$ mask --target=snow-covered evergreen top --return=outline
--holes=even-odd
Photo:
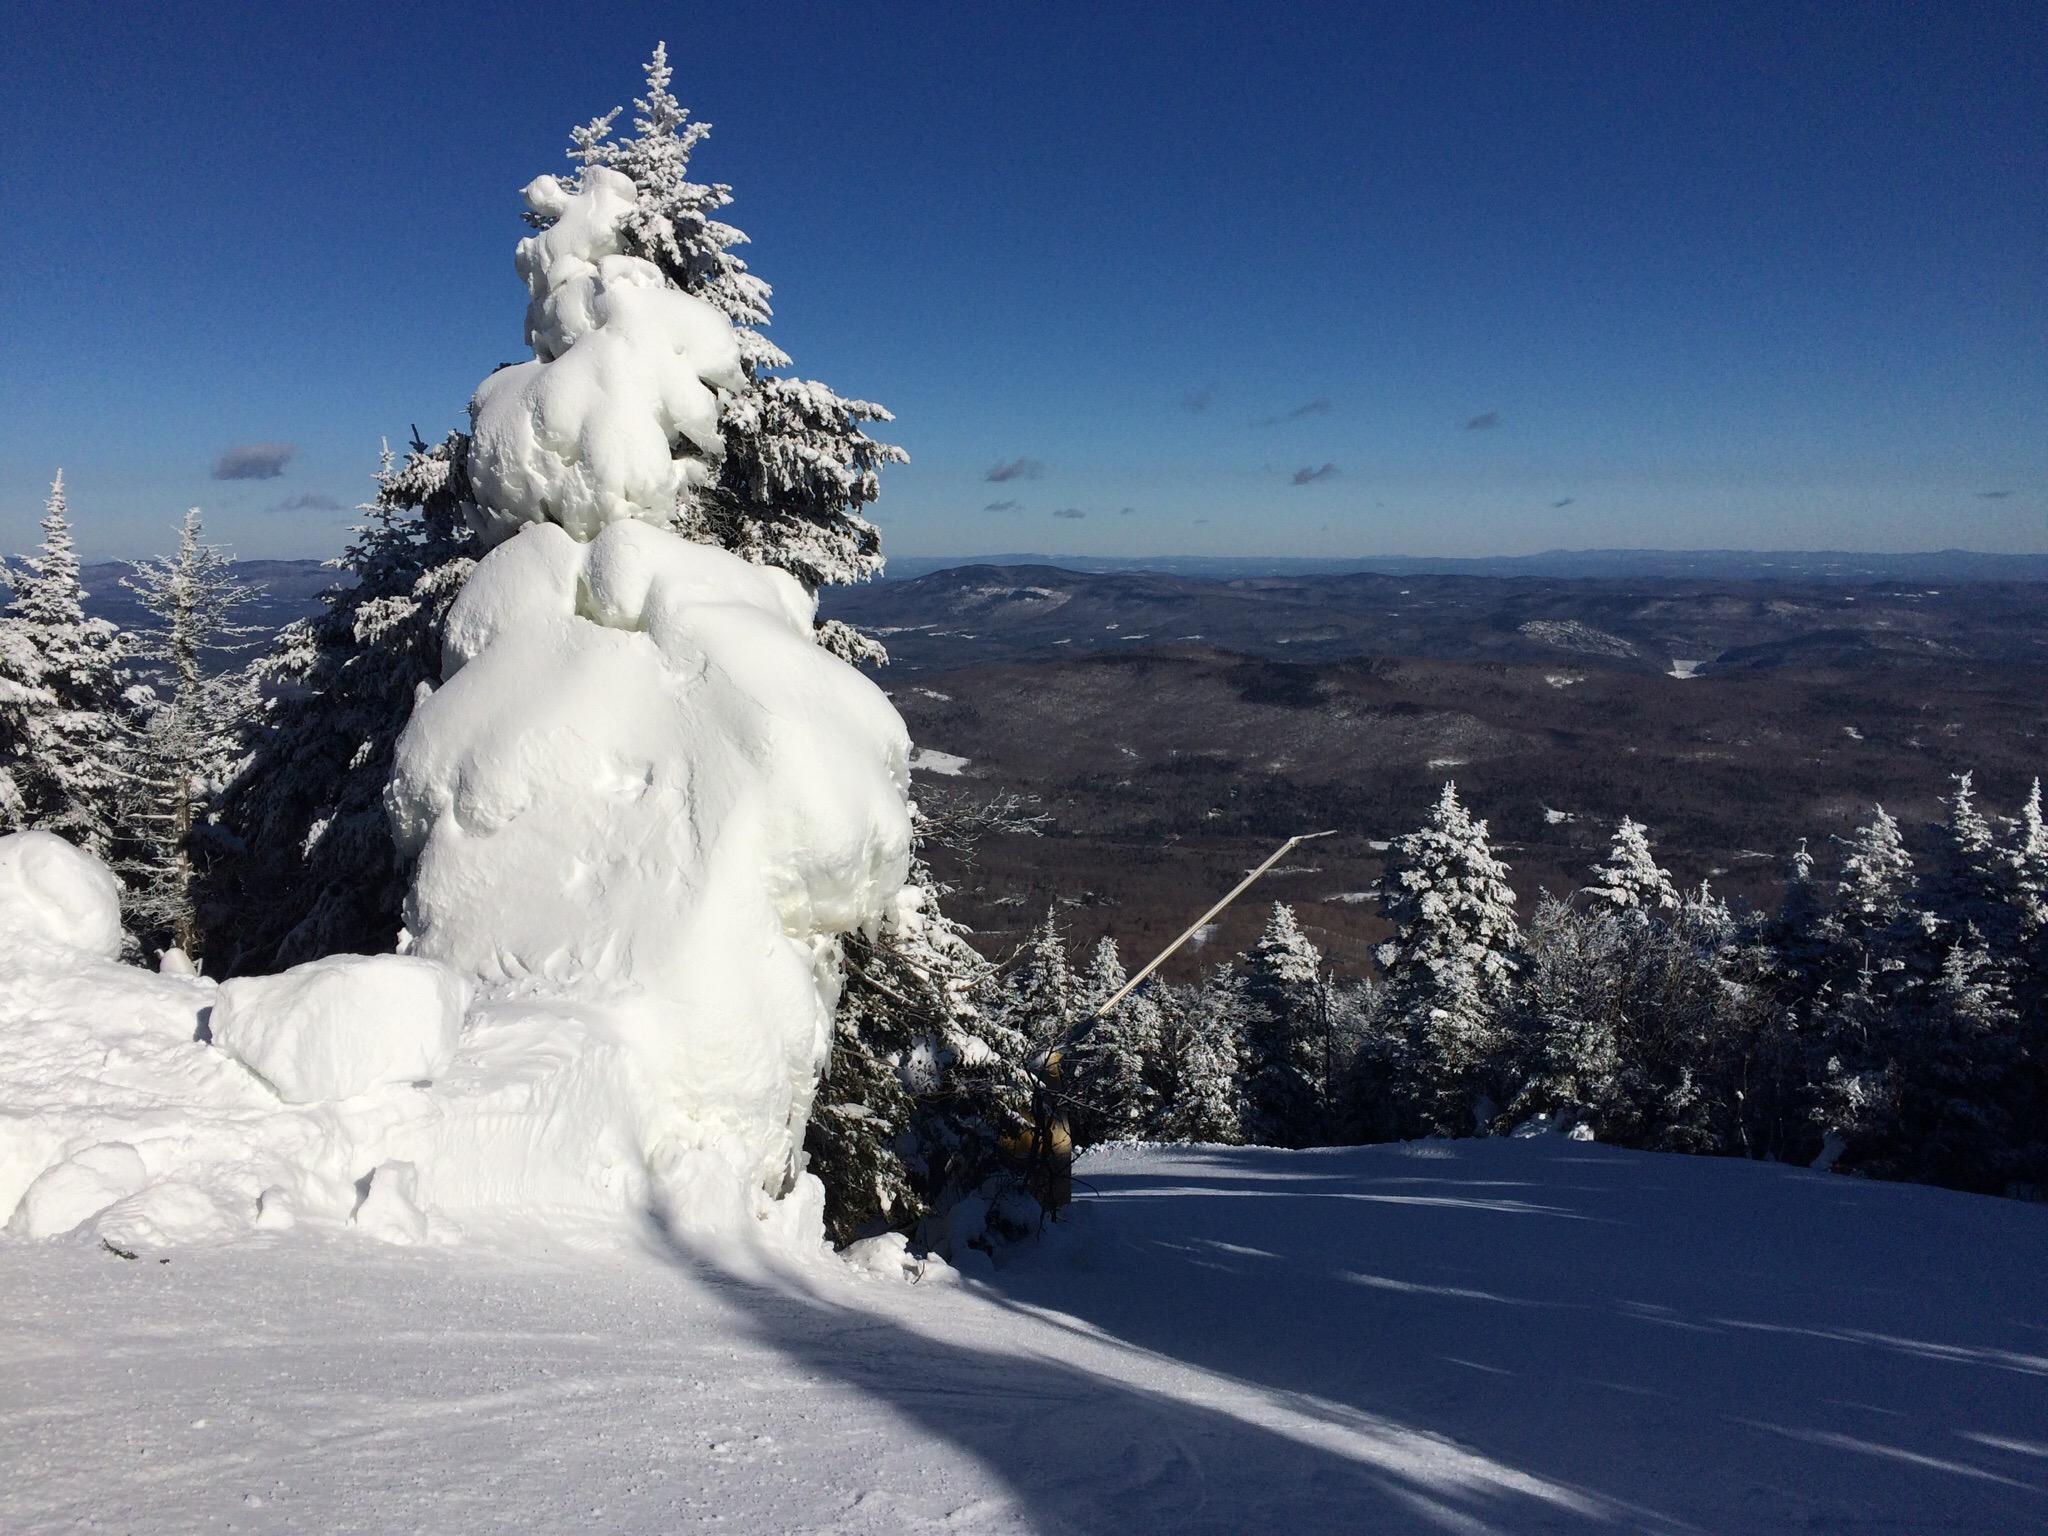
[[[1626,815],[1619,825],[1606,861],[1594,867],[1596,881],[1587,891],[1596,899],[1610,903],[1618,910],[1644,912],[1676,910],[1680,901],[1671,875],[1656,864],[1650,849],[1647,829]]]
[[[523,192],[530,211],[548,221],[545,230],[520,242],[515,261],[530,295],[526,330],[536,361],[498,370],[480,385],[471,407],[473,430],[468,466],[484,537],[499,540],[531,522],[552,521],[584,541],[614,522],[632,519],[674,527],[694,494],[710,482],[723,451],[718,390],[739,391],[746,383],[732,326],[713,306],[672,287],[655,263],[622,252],[622,230],[638,210],[638,192],[624,173],[593,166],[572,190],[553,177],[536,178]]]
[[[1437,976],[1449,970],[1475,972],[1484,987],[1503,986],[1513,970],[1513,952],[1521,945],[1508,866],[1492,854],[1485,821],[1473,818],[1458,798],[1455,782],[1447,782],[1425,826],[1394,840],[1380,894],[1382,912],[1396,928],[1395,940],[1381,948],[1382,963],[1395,973],[1420,969]]]
[[[1838,909],[1846,922],[1863,929],[1880,929],[1897,918],[1911,883],[1913,865],[1896,820],[1879,804],[1874,807],[1873,821],[1861,827],[1847,840],[1836,887]]]
[[[748,237],[715,216],[733,201],[729,186],[690,179],[690,156],[709,134],[709,125],[694,121],[670,89],[672,72],[664,44],[645,65],[645,93],[634,101],[633,135],[614,136],[617,109],[572,132],[569,152],[579,184],[602,170],[627,176],[636,190],[636,205],[619,227],[623,251],[655,263],[674,286],[709,303],[735,325],[747,385],[727,407],[724,425],[726,451],[715,482],[683,512],[678,525],[692,537],[731,549],[750,560],[786,569],[808,588],[868,580],[882,569],[879,533],[861,510],[878,496],[880,469],[908,459],[901,449],[868,436],[864,424],[893,419],[880,404],[843,396],[818,381],[778,376],[792,359],[759,333],[771,321],[770,288],[734,252]],[[822,639],[853,659],[869,659],[880,651],[859,645],[830,625]]]

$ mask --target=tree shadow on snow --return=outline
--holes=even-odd
[[[1066,1348],[1061,1334],[1030,1319],[1022,1329],[1005,1327],[1000,1294],[983,1284],[909,1285],[750,1266],[737,1269],[665,1233],[670,1256],[730,1301],[739,1326],[809,1373],[844,1384],[938,1445],[955,1447],[990,1473],[1008,1495],[1003,1508],[947,1510],[973,1529],[1002,1514],[1036,1531],[1124,1536],[1150,1533],[1520,1532],[1576,1529],[1624,1514],[1601,1499],[1531,1477],[1405,1427],[1291,1392],[1263,1390],[1159,1361],[1105,1339]],[[892,1486],[883,1467],[873,1473],[886,1504],[930,1496],[933,1465],[929,1460],[912,1467],[912,1487]],[[989,1348],[973,1334],[1029,1334],[1019,1349]],[[849,1444],[871,1417],[864,1411],[848,1418]]]
[[[1580,1501],[1489,1512],[1482,1497],[1447,1507],[1517,1531],[1548,1526],[1770,1531],[1792,1522],[1997,1531],[2048,1527],[2048,1349],[2030,1329],[2048,1314],[2048,1210],[1927,1189],[1882,1185],[1743,1162],[1638,1154],[1565,1143],[1470,1142],[1288,1153],[1243,1149],[1084,1169],[1093,1187],[1055,1237],[993,1282],[991,1296],[1084,1340],[1112,1339],[1154,1358],[1440,1440]]]

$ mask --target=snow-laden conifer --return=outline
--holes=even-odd
[[[1035,1051],[1063,1043],[1083,1017],[1081,988],[1072,968],[1065,931],[1059,921],[1056,908],[1049,906],[1042,922],[1033,931],[1009,975],[1005,989],[1007,1020]]]
[[[29,783],[41,715],[54,708],[54,695],[43,682],[39,654],[26,631],[9,612],[0,612],[0,832],[20,830],[30,824]],[[0,594],[12,598],[12,578],[4,563],[0,561]]]
[[[154,688],[137,691],[138,719],[125,754],[119,866],[128,886],[127,914],[131,929],[146,949],[178,948],[195,961],[203,948],[198,905],[202,836],[212,801],[233,767],[240,728],[252,702],[246,676],[222,668],[250,630],[236,616],[256,593],[236,578],[227,553],[202,541],[202,515],[195,507],[181,523],[177,552],[165,561],[139,563],[124,583],[136,594],[154,622],[138,636],[137,653],[158,670]]]
[[[224,969],[271,971],[330,953],[386,950],[396,942],[407,875],[396,854],[384,804],[395,745],[421,688],[439,680],[444,617],[475,559],[476,542],[465,521],[467,436],[456,432],[432,447],[415,440],[402,462],[385,451],[373,498],[338,565],[342,577],[322,596],[323,612],[288,626],[251,671],[264,697],[245,730],[246,765],[224,794],[221,817],[229,843],[211,873],[207,904],[221,933]]]
[[[570,156],[581,168],[605,167],[628,175],[638,191],[640,211],[627,230],[628,253],[653,261],[676,286],[714,305],[732,321],[739,337],[748,387],[725,405],[722,423],[726,449],[716,484],[680,512],[682,532],[789,571],[809,588],[868,580],[882,569],[879,534],[862,510],[878,495],[881,468],[908,460],[901,449],[869,437],[865,426],[893,419],[873,402],[844,397],[818,381],[786,376],[791,357],[760,333],[771,322],[770,289],[735,252],[748,237],[718,216],[733,200],[730,186],[691,179],[691,155],[709,134],[710,125],[693,120],[673,92],[665,45],[660,45],[645,67],[645,94],[635,99],[631,135],[615,134],[617,109],[573,132]],[[842,624],[824,625],[820,639],[852,660],[872,659],[880,649]]]
[[[1874,806],[1872,819],[1844,841],[1840,869],[1835,888],[1835,913],[1844,930],[1853,936],[1882,933],[1899,920],[1912,885],[1912,861],[1896,821],[1881,804]]]
[[[1300,929],[1290,906],[1275,902],[1259,940],[1242,961],[1243,1052],[1246,1136],[1257,1143],[1293,1147],[1314,1144],[1326,1133],[1325,1101],[1329,1067],[1328,1018],[1320,952]]]
[[[1241,1046],[1244,1014],[1242,978],[1228,966],[1218,968],[1192,997],[1185,997],[1174,1023],[1167,1084],[1157,1107],[1153,1134],[1163,1141],[1235,1144],[1243,1140]]]
[[[1394,928],[1394,937],[1376,951],[1385,976],[1388,1019],[1405,1043],[1399,1092],[1422,1127],[1454,1133],[1472,1130],[1474,1113],[1490,1093],[1489,1078],[1500,1063],[1501,1020],[1521,940],[1507,866],[1493,854],[1484,821],[1473,818],[1458,798],[1455,784],[1447,782],[1424,827],[1393,840],[1379,891],[1381,912]]]
[[[1160,1014],[1155,1001],[1141,988],[1105,1010],[1106,1003],[1123,989],[1128,979],[1114,939],[1106,936],[1099,941],[1080,985],[1081,1012],[1085,1015],[1069,1057],[1075,1092],[1087,1107],[1089,1140],[1128,1139],[1141,1136],[1153,1117],[1156,1097],[1150,1070],[1159,1050]]]
[[[2044,823],[2041,781],[2037,776],[2032,783],[2029,796],[2012,826],[2010,838],[2004,850],[2005,882],[2009,901],[2018,916],[2024,933],[2030,937],[2048,929],[2048,823]]]
[[[981,1002],[991,969],[938,905],[944,889],[920,857],[891,912],[874,932],[850,934],[845,942],[845,982],[835,1019],[832,1053],[805,1136],[808,1165],[826,1187],[828,1232],[838,1243],[887,1228],[910,1231],[922,1217],[982,1188],[998,1172],[999,1148],[1027,1131],[1030,1094],[1023,1040]]]
[[[1680,898],[1671,876],[1654,861],[1646,828],[1625,815],[1618,827],[1606,860],[1594,867],[1595,883],[1587,889],[1590,896],[1619,910],[1641,913],[1667,913],[1677,910]]]
[[[0,659],[0,687],[10,692],[8,740],[0,744],[0,759],[20,801],[15,821],[58,833],[100,858],[111,852],[121,750],[119,683],[122,642],[114,624],[86,616],[80,564],[70,526],[62,471],[57,472],[47,500],[39,552],[24,558],[5,617],[7,658]],[[0,788],[0,814],[6,814],[7,791]]]

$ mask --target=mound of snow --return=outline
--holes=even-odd
[[[311,1103],[352,1098],[379,1086],[436,1078],[449,1066],[455,1051],[470,990],[462,977],[444,965],[417,956],[334,956],[309,962],[275,976],[238,978],[222,985],[209,1022],[212,1042],[254,1072],[287,1103]]]
[[[122,946],[119,882],[102,863],[53,833],[33,830],[0,835],[0,936],[74,949],[108,960],[118,955]]]
[[[123,1142],[98,1143],[45,1169],[29,1185],[6,1224],[8,1235],[40,1239],[68,1232],[143,1188],[148,1182],[147,1168],[133,1146]]]

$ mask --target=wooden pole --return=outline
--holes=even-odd
[[[1098,1018],[1108,1013],[1162,964],[1184,943],[1225,909],[1284,856],[1303,842],[1337,834],[1333,830],[1291,837],[1220,900],[1192,924],[1111,997],[1098,1006],[1091,1017]]]

